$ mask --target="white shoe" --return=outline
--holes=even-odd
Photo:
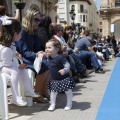
[[[15,100],[12,99],[12,103],[17,105],[18,106],[26,106],[27,104],[27,102],[22,100],[22,97],[17,97],[17,99]]]
[[[72,105],[65,105],[67,106],[63,109],[67,111],[71,109],[72,107]]]
[[[26,91],[25,94],[26,97],[31,97],[35,98],[40,97],[40,95],[35,93],[36,92],[31,93]]]
[[[48,111],[52,111],[55,110],[55,105],[50,105],[50,108],[49,106]]]

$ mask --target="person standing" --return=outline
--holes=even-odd
[[[50,67],[51,80],[49,82],[48,87],[51,93],[50,96],[50,108],[49,106],[48,110],[51,111],[55,109],[56,101],[56,97],[59,91],[60,92],[65,92],[67,96],[67,103],[64,109],[66,110],[70,110],[72,107],[72,99],[73,97],[72,90],[74,87],[75,86],[74,81],[70,76],[69,74],[70,66],[69,62],[67,60],[61,53],[61,44],[58,40],[53,39],[49,40],[46,44],[46,50],[45,50],[48,56],[48,59]]]

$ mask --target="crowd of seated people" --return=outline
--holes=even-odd
[[[66,54],[73,58],[74,63],[78,72],[79,73],[77,74],[82,73],[83,77],[87,77],[86,73],[87,65],[88,61],[91,61],[89,62],[90,66],[94,67],[95,71],[95,73],[102,73],[102,74],[106,72],[104,71],[100,62],[98,62],[98,59],[103,61],[104,60],[108,60],[106,59],[108,56],[108,59],[110,54],[111,56],[111,54],[107,47],[105,48],[103,45],[102,52],[103,55],[101,57],[101,54],[97,52],[96,53],[93,49],[92,41],[96,41],[96,38],[95,34],[94,33],[90,33],[90,31],[84,31],[84,37],[83,37],[79,39],[78,38],[76,42],[72,40],[72,36],[71,35],[72,31],[72,27],[71,26],[67,26],[64,32],[63,29],[61,25],[57,25],[56,23],[56,27],[54,26],[53,28],[52,24],[53,24],[52,22],[50,29],[52,29],[53,33],[54,33],[52,37],[53,37],[61,42],[61,43],[63,47],[67,47],[66,50],[67,48],[67,52],[68,53],[64,52],[63,53],[65,56]],[[83,67],[81,67],[80,68],[84,67],[82,68],[84,68],[81,73],[79,70],[81,69],[79,69],[79,65]],[[103,49],[107,49],[104,52]],[[97,46],[97,42],[96,42],[96,46]],[[68,61],[70,62],[69,59]],[[100,52],[100,50],[98,51]],[[77,61],[76,59],[77,57]]]
[[[102,65],[104,61],[110,60],[109,59],[111,55],[111,50],[110,52],[109,47],[112,43],[112,47],[114,51],[115,55],[117,55],[117,51],[115,39],[114,35],[111,39],[109,37],[108,39],[104,38],[104,42],[97,39],[99,38],[95,33],[88,31],[90,30],[84,30],[83,35],[83,36],[78,38],[76,39],[78,40],[74,41],[72,36],[73,28],[72,26],[68,25],[64,28],[61,24],[53,23],[49,15],[42,15],[38,6],[36,5],[32,5],[27,11],[24,16],[22,20],[22,32],[21,39],[16,42],[17,53],[18,52],[21,54],[23,62],[28,66],[26,67],[32,70],[36,73],[35,92],[40,94],[40,97],[33,99],[37,102],[41,103],[47,103],[50,99],[49,92],[48,94],[47,87],[48,83],[50,79],[49,64],[47,60],[47,55],[45,55],[45,49],[46,44],[50,39],[54,39],[59,41],[62,47],[62,55],[65,56],[70,65],[70,73],[76,83],[84,83],[86,82],[83,78],[87,77],[87,73],[86,70],[90,68],[94,69],[94,73],[104,74],[105,72]],[[40,54],[44,54],[44,55],[42,62],[41,69],[38,74],[34,69],[33,65],[35,58],[39,56]]]

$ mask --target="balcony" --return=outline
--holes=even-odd
[[[71,1],[82,1],[87,2],[90,6],[92,4],[90,0],[68,0]]]
[[[108,18],[113,15],[120,15],[120,0],[116,0],[116,2],[112,3],[109,5],[105,7],[101,7],[99,11],[99,12],[102,18],[103,17],[108,17]]]
[[[87,9],[83,9],[85,10],[78,9],[78,13],[88,13],[88,10]]]
[[[120,7],[120,2],[116,2],[115,5],[115,7]]]

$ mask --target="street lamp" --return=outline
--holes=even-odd
[[[85,30],[85,27],[83,25],[82,27],[80,23],[76,23],[76,25],[74,22],[76,14],[75,13],[75,6],[73,4],[71,7],[70,13],[69,11],[70,17],[73,22],[71,23],[73,28],[73,32],[72,37],[73,35],[73,41],[77,41],[76,40],[79,36],[82,31],[82,29]]]
[[[22,20],[22,8],[23,10],[26,4],[26,3],[22,1],[24,0],[15,0],[14,5],[15,3],[16,8],[18,8],[20,12],[20,23]]]
[[[75,25],[74,23],[75,17],[76,15],[74,11],[76,10],[72,9],[71,9],[69,13],[71,18],[73,22],[72,25],[74,29]]]

